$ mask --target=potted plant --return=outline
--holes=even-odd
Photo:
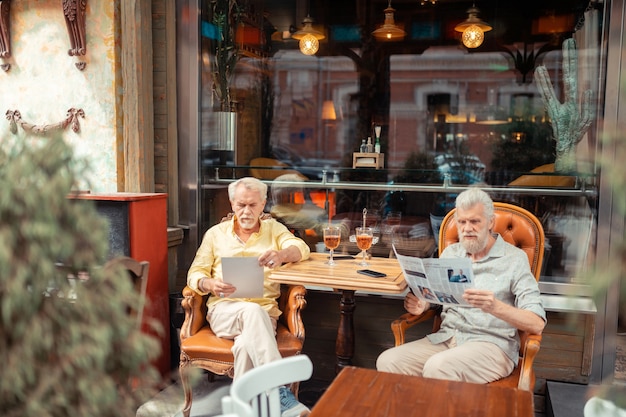
[[[212,5],[212,21],[215,31],[213,51],[214,55],[212,71],[214,84],[214,89],[220,104],[220,110],[225,112],[234,110],[234,106],[231,94],[230,84],[239,56],[238,46],[235,40],[235,35],[237,27],[239,23],[239,10],[236,0],[213,0]]]
[[[231,83],[239,57],[239,50],[235,38],[236,30],[239,24],[240,12],[236,0],[212,0],[212,22],[211,50],[212,59],[211,72],[213,80],[213,90],[218,100],[219,108],[213,115],[214,119],[216,149],[226,154],[220,156],[221,161],[232,159],[237,131],[237,125],[236,104],[232,96]]]

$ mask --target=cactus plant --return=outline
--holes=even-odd
[[[582,103],[578,103],[578,55],[575,41],[572,37],[562,43],[563,58],[562,66],[564,90],[565,95],[563,104],[558,100],[547,70],[544,65],[537,67],[534,77],[545,105],[548,114],[551,120],[553,135],[556,145],[555,172],[575,172],[577,167],[575,151],[577,145],[582,139],[592,123],[594,108],[592,102],[592,90],[585,90],[582,95]]]

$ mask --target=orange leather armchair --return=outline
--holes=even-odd
[[[493,231],[499,233],[503,239],[521,249],[527,254],[532,272],[536,279],[539,280],[543,261],[545,239],[542,225],[535,215],[520,207],[505,203],[496,202],[494,205],[495,223]],[[535,375],[532,367],[534,359],[540,349],[541,335],[519,331],[520,341],[520,358],[517,366],[509,376],[493,382],[490,384],[514,387],[533,392],[535,381]],[[407,313],[391,323],[391,327],[394,335],[396,346],[403,344],[405,340],[405,333],[408,328],[428,320],[433,320],[433,333],[440,329],[441,320],[438,313],[434,310],[429,310],[418,316]],[[449,245],[459,241],[458,233],[454,219],[455,208],[446,215],[441,225],[439,244],[439,254]]]
[[[183,409],[183,416],[189,417],[192,401],[192,388],[189,377],[188,370],[192,367],[198,367],[219,375],[227,375],[233,378],[233,365],[234,359],[231,349],[233,345],[233,340],[219,338],[214,334],[206,320],[207,309],[206,304],[208,296],[202,296],[189,287],[185,287],[182,293],[183,297],[182,304],[185,314],[185,318],[180,331],[181,350],[179,370],[185,398],[185,403]],[[294,356],[301,353],[305,336],[305,331],[301,316],[301,311],[306,305],[306,289],[299,285],[288,286],[284,285],[281,289],[281,295],[278,301],[279,307],[282,312],[277,327],[277,344],[282,357]],[[296,395],[298,387],[297,383],[291,386]]]

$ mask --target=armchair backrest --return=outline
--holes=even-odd
[[[520,207],[506,203],[494,202],[494,208],[495,222],[493,232],[499,233],[505,241],[521,249],[527,254],[531,270],[537,281],[539,281],[543,262],[545,239],[543,228],[538,218],[528,211]],[[439,249],[439,254],[448,246],[459,241],[459,237],[454,217],[456,209],[452,209],[443,219],[440,230]]]

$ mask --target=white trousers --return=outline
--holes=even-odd
[[[514,367],[513,361],[497,346],[488,342],[467,342],[458,346],[454,338],[439,344],[432,344],[428,338],[424,338],[386,350],[377,359],[376,367],[380,371],[420,376],[431,378],[480,383],[488,383],[509,375]]]
[[[225,300],[212,306],[208,312],[207,319],[214,333],[219,337],[235,340],[232,350],[234,357],[234,379],[242,375],[248,370],[258,366],[281,358],[276,341],[276,320],[270,317],[268,313],[257,304],[250,302]]]

